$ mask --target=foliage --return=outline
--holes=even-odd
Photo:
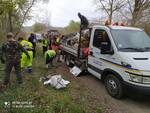
[[[74,32],[78,32],[80,27],[80,23],[78,22],[74,22],[76,21],[71,20],[68,26],[66,27],[60,32],[64,33],[62,34]]]
[[[45,24],[40,23],[36,23],[32,26],[32,30],[35,32],[41,31],[47,28]]]
[[[31,11],[33,6],[39,1],[42,1],[40,0],[0,0],[0,29],[1,33],[0,35],[4,35],[3,36],[8,32],[19,32],[22,27],[24,22],[29,19],[30,19],[30,11]],[[41,0],[44,2],[48,2],[50,0]],[[1,38],[0,40],[2,40]]]

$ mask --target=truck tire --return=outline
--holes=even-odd
[[[111,74],[109,76],[108,74],[106,78],[105,79],[105,87],[109,95],[115,98],[120,99],[123,97],[123,87],[121,82],[115,75]]]

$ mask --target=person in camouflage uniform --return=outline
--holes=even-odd
[[[13,67],[15,68],[15,70],[17,78],[19,84],[22,84],[23,80],[22,81],[21,66],[20,60],[21,58],[21,52],[24,52],[28,57],[29,58],[30,58],[26,50],[15,40],[13,35],[12,33],[8,33],[7,36],[7,42],[2,45],[1,49],[1,53],[0,58],[2,63],[5,63],[6,67],[5,68],[5,75],[3,85],[8,85],[10,80],[10,74]],[[4,59],[5,57],[5,61]]]

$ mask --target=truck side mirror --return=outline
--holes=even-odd
[[[113,55],[114,53],[114,51],[110,49],[110,46],[108,42],[102,42],[101,45],[101,54],[108,54]]]

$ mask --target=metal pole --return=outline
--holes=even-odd
[[[80,52],[81,48],[80,50],[81,46],[81,35],[82,29],[80,24],[80,32],[78,33],[80,33],[79,37],[79,41],[78,50],[78,60],[80,57]]]

